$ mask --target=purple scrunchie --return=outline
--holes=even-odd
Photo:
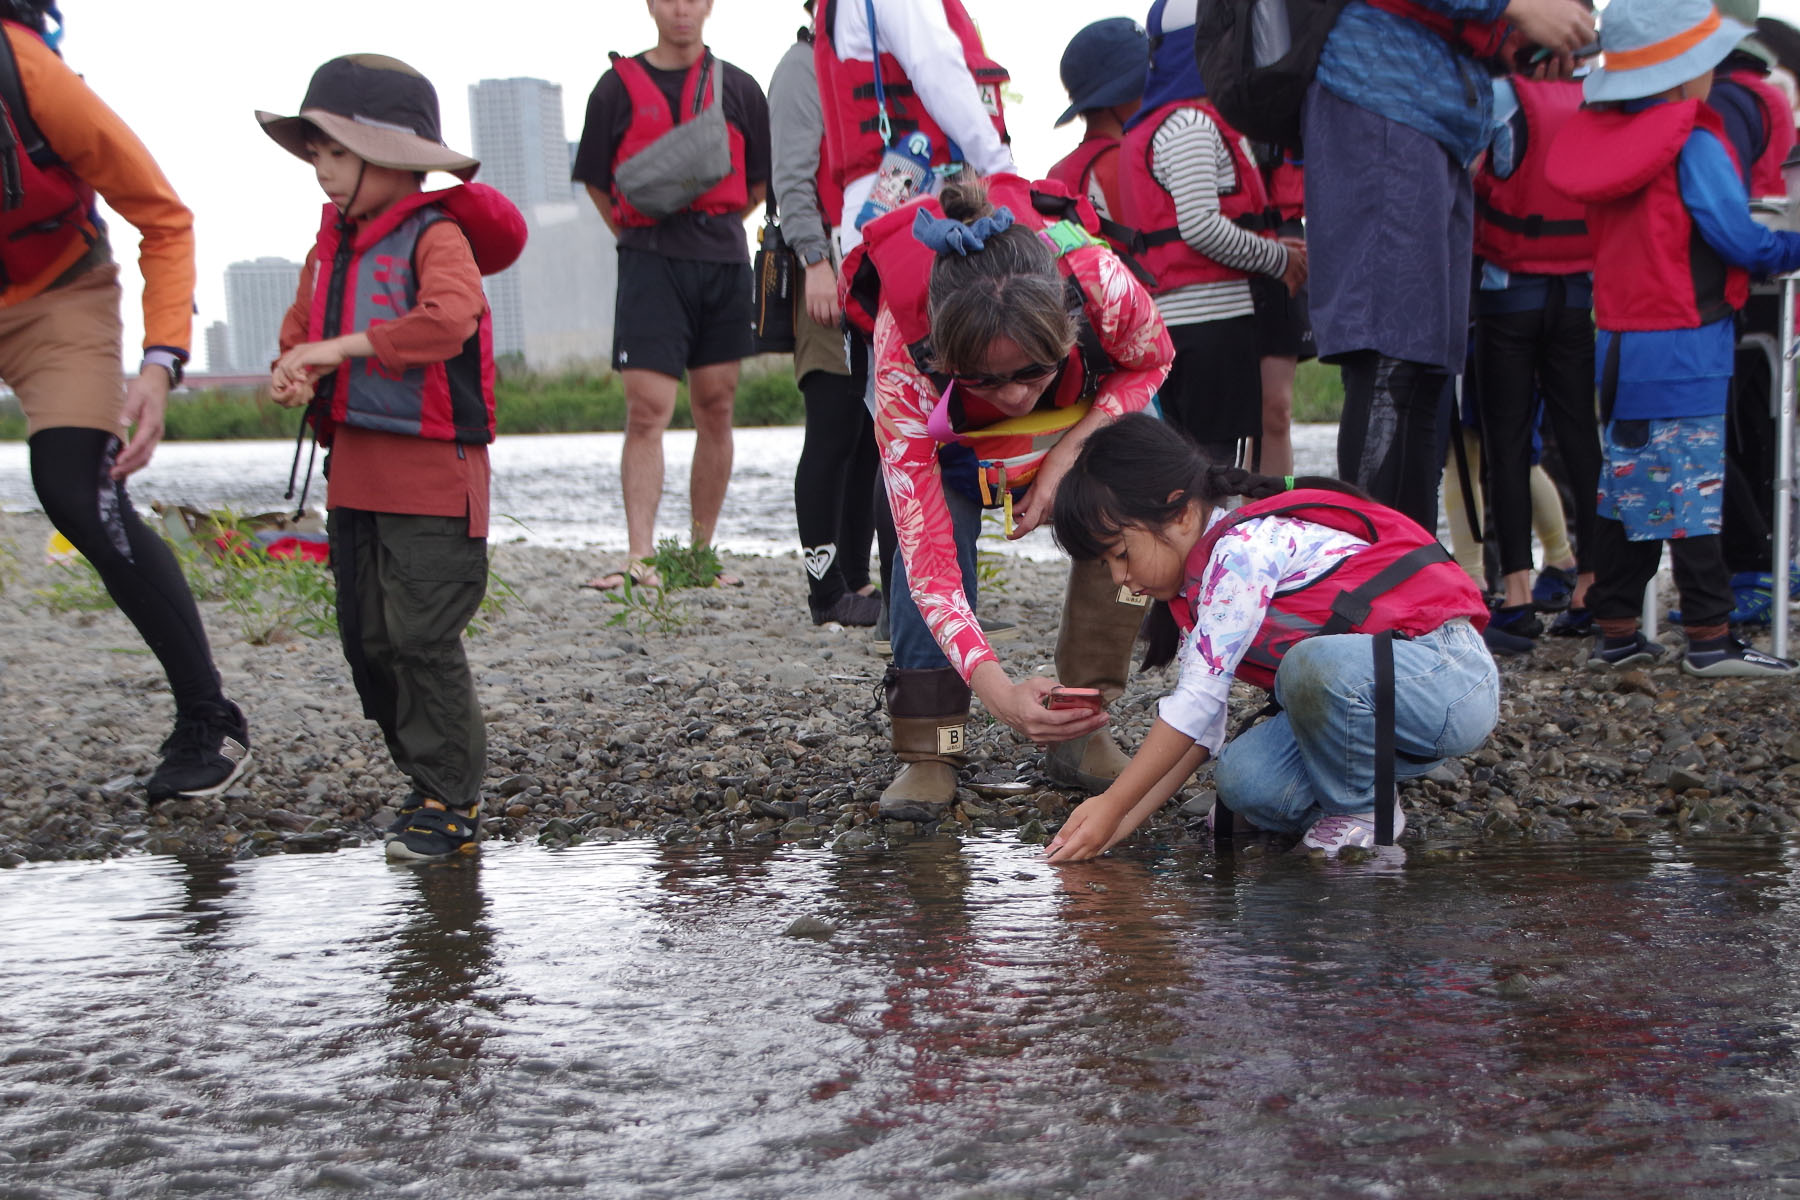
[[[938,254],[953,252],[963,256],[983,250],[988,238],[1012,226],[1016,218],[1009,207],[1001,206],[994,213],[981,217],[969,224],[946,217],[935,217],[923,207],[916,214],[913,230],[916,239]]]

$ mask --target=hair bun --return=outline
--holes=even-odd
[[[992,214],[996,211],[989,199],[985,185],[971,173],[945,185],[939,194],[940,205],[946,217],[961,222],[968,223]]]

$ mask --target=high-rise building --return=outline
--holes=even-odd
[[[276,257],[260,257],[255,260],[230,264],[225,271],[226,339],[230,369],[238,373],[265,371],[276,356],[282,319],[294,301],[302,264]]]
[[[215,321],[208,325],[204,334],[204,343],[206,358],[206,372],[215,375],[227,375],[235,373],[231,358],[228,337],[228,327],[225,322]]]
[[[482,162],[478,180],[501,191],[528,216],[537,205],[566,202],[570,185],[560,85],[532,78],[482,80],[469,88],[474,155]],[[486,291],[493,314],[494,351],[497,355],[524,354],[526,345],[524,284],[519,266],[486,279]]]

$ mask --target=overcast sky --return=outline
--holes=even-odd
[[[607,52],[636,53],[656,39],[643,0],[547,0],[509,5],[483,0],[277,0],[184,0],[177,4],[149,4],[141,0],[62,0],[68,23],[64,58],[143,138],[197,218],[199,275],[194,340],[196,362],[203,358],[203,329],[224,316],[222,271],[231,262],[270,254],[300,260],[311,243],[322,198],[307,166],[278,148],[258,129],[253,110],[296,112],[313,69],[326,59],[352,52],[381,52],[406,61],[430,77],[439,91],[446,142],[472,152],[467,88],[482,78],[536,77],[563,85],[567,137],[579,138],[587,95],[608,64]],[[1016,159],[1027,173],[1041,173],[1078,141],[1080,124],[1051,128],[1067,102],[1056,69],[1071,35],[1090,21],[1121,14],[1142,19],[1149,9],[1077,0],[964,0],[995,58],[1010,69],[1019,102],[1008,112]],[[764,85],[806,17],[798,0],[716,0],[706,38],[717,54],[743,68]],[[125,273],[128,356],[140,342],[135,232],[115,218],[114,243]],[[1763,11],[1797,20],[1800,0],[1782,0]],[[427,186],[450,181],[439,174]]]
[[[535,77],[563,85],[567,138],[579,138],[588,93],[608,65],[607,52],[636,53],[655,43],[655,32],[643,0],[544,0],[515,6],[475,0],[366,0],[362,3],[211,0],[155,5],[138,0],[62,0],[68,24],[64,58],[144,139],[197,219],[199,277],[194,338],[195,362],[202,361],[204,327],[224,317],[223,272],[228,263],[270,254],[300,260],[311,243],[322,198],[308,168],[270,142],[254,121],[254,109],[295,113],[315,66],[345,52],[380,52],[400,58],[425,73],[438,88],[447,143],[470,153],[468,86],[485,78]],[[1022,101],[1009,121],[1021,165],[1041,172],[1078,140],[1078,124],[1051,129],[1067,102],[1056,71],[1062,49],[1076,30],[1100,16],[1147,13],[1068,0],[1023,6],[1014,0],[966,0],[997,58],[1011,69]],[[708,44],[764,84],[806,17],[799,0],[717,0],[707,27]],[[115,248],[125,270],[127,355],[141,340],[135,232],[117,218],[111,221]],[[429,187],[450,183],[449,176],[433,175]]]

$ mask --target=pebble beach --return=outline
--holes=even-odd
[[[1040,843],[1081,797],[1049,783],[1037,748],[974,707],[958,803],[944,821],[926,827],[877,819],[874,801],[893,769],[877,688],[886,662],[869,630],[811,625],[798,557],[724,556],[744,588],[674,591],[650,614],[575,586],[603,562],[592,552],[500,542],[492,558],[506,602],[467,643],[489,728],[484,838],[559,846],[634,838],[701,844],[797,843],[856,852],[911,838],[999,830]],[[223,796],[146,807],[143,785],[174,715],[162,674],[129,625],[112,607],[55,612],[47,598],[66,571],[44,560],[48,524],[35,513],[0,515],[0,865],[149,853],[235,857],[283,853],[372,853],[406,786],[359,706],[334,638],[295,635],[256,645],[225,602],[201,604],[228,693],[243,706],[251,725],[254,767]],[[1503,661],[1502,723],[1483,748],[1402,787],[1412,855],[1455,854],[1485,839],[1635,838],[1693,832],[1784,834],[1800,828],[1800,707],[1791,682],[1693,680],[1671,665],[1604,675],[1584,669],[1586,642],[1547,639],[1527,658]],[[982,600],[983,611],[1019,626],[998,648],[1011,673],[1050,672],[1065,566],[1003,556]],[[1200,820],[1212,802],[1207,768],[1137,836],[1211,852]],[[1122,743],[1136,745],[1173,678],[1172,669],[1137,674],[1113,713]],[[1239,684],[1233,720],[1255,711],[1263,695]]]

